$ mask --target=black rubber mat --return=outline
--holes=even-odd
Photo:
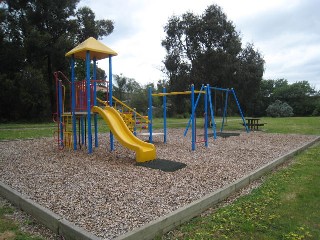
[[[154,169],[158,169],[167,172],[173,172],[177,170],[181,169],[187,166],[186,164],[178,162],[168,160],[160,159],[156,159],[148,162],[139,163],[136,163],[137,166],[141,166]]]

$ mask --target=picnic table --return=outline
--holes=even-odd
[[[258,118],[246,118],[246,122],[247,126],[251,129],[250,130],[256,131],[254,130],[258,131],[260,126],[263,126],[267,123],[261,123],[260,120],[262,119]]]

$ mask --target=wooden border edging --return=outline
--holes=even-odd
[[[50,210],[42,206],[30,199],[26,196],[21,194],[4,183],[0,182],[0,195],[1,195],[13,204],[36,219],[40,223],[48,228],[56,234],[63,236],[67,240],[98,240],[101,239],[92,234],[68,221]]]
[[[135,229],[132,231],[124,234],[117,237],[116,240],[150,240],[173,229],[178,226],[196,216],[197,216],[209,208],[222,201],[235,192],[248,185],[255,180],[259,178],[269,172],[273,169],[299,153],[310,147],[318,141],[320,141],[320,136],[314,140],[307,143],[302,146],[291,151],[285,155],[278,158],[256,170],[226,186],[215,191],[201,198],[166,215],[148,223],[139,228]]]

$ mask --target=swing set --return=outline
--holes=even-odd
[[[167,101],[166,97],[174,95],[191,95],[191,106],[192,106],[190,119],[189,120],[184,133],[184,136],[186,136],[191,123],[192,135],[191,133],[192,138],[191,145],[193,152],[196,148],[196,143],[204,143],[205,147],[208,147],[208,107],[210,108],[211,126],[214,139],[217,137],[216,130],[215,117],[211,94],[211,90],[220,91],[225,92],[225,101],[222,122],[220,132],[224,131],[223,130],[225,119],[226,119],[229,95],[231,93],[235,100],[245,128],[247,133],[249,132],[249,129],[244,118],[241,108],[234,89],[233,88],[229,89],[214,87],[210,87],[209,84],[201,86],[200,90],[195,90],[193,83],[191,86],[191,91],[177,92],[166,92],[165,86],[162,93],[152,93],[152,88],[150,87],[148,91],[148,117],[149,121],[148,125],[149,133],[149,142],[152,143],[153,141],[153,134],[154,136],[152,125],[152,96],[159,96],[163,97],[163,129],[164,143],[168,142],[167,141],[167,121],[166,117],[167,107]],[[196,109],[199,103],[202,93],[204,96],[204,139],[199,141],[196,140]],[[198,94],[196,101],[195,99],[195,94]]]

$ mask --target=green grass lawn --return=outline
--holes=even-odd
[[[265,123],[265,126],[261,127],[262,130],[269,133],[292,133],[303,134],[316,135],[320,135],[320,117],[296,117],[280,118],[262,117],[260,122]],[[242,122],[240,118],[236,118],[232,117],[227,119],[227,123],[223,130],[240,130],[244,128],[241,125]],[[218,117],[217,124],[217,129],[220,129],[221,123],[220,119]]]
[[[258,239],[286,239],[290,240],[309,239],[320,239],[320,193],[319,189],[320,177],[320,145],[319,143],[295,157],[291,166],[269,175],[261,186],[248,195],[241,197],[232,204],[218,209],[217,211],[203,217],[197,217],[173,231],[156,239],[233,239],[237,240]]]
[[[19,223],[14,220],[13,220],[12,216],[17,210],[9,204],[7,202],[3,201],[0,198],[0,239],[3,240],[44,240],[44,238],[38,236],[34,236],[21,230],[23,224],[23,226],[24,226],[32,224],[37,224],[28,218],[26,218],[24,222],[19,224]]]
[[[280,118],[275,118],[263,117],[260,121],[267,124],[261,128],[262,130],[269,133],[291,133],[320,135],[320,117],[302,117]],[[0,140],[21,139],[43,137],[52,137],[57,132],[57,125],[52,122],[51,123],[31,124],[0,124]],[[225,122],[224,131],[244,131],[241,118],[237,117],[228,117]],[[186,128],[189,119],[187,119],[167,118],[167,128]],[[98,118],[98,131],[104,133],[110,130],[107,125],[101,118]],[[154,129],[159,129],[163,128],[163,118],[154,118],[153,123]],[[202,128],[204,124],[204,118],[197,118],[197,128]],[[219,116],[216,120],[217,131],[220,131],[222,120]]]

